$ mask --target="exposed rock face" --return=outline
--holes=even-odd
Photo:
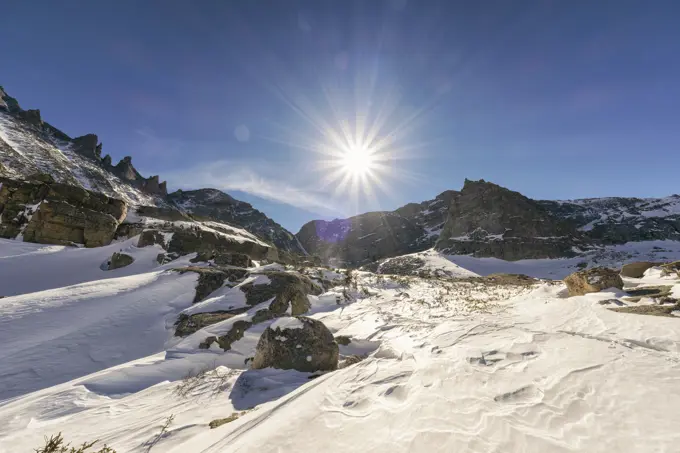
[[[170,253],[180,256],[192,253],[207,254],[222,254],[226,255],[235,253],[244,254],[255,260],[269,259],[270,260],[278,260],[278,252],[276,248],[255,240],[239,240],[230,235],[225,230],[225,234],[217,230],[218,225],[212,224],[213,229],[204,229],[198,224],[184,228],[169,223],[154,229],[149,229],[142,232],[137,247],[143,247],[155,244],[159,244]],[[166,237],[170,237],[170,241],[166,243]]]
[[[253,263],[248,255],[241,253],[218,253],[214,251],[209,252],[203,252],[197,255],[198,256],[190,261],[195,262],[199,262],[214,261],[215,265],[226,266],[234,266],[244,268],[252,267]]]
[[[95,247],[109,244],[113,238],[118,224],[124,219],[127,212],[127,205],[122,201],[76,187],[58,183],[28,182],[4,180],[0,194],[0,211],[3,215],[0,225],[0,236],[12,238],[22,233],[24,241],[54,244],[83,244],[88,247]]]
[[[636,262],[625,264],[622,268],[620,274],[621,276],[633,278],[640,278],[644,276],[645,271],[652,267],[660,265],[661,263],[650,262],[646,261],[642,261],[640,262]]]
[[[117,252],[112,255],[110,260],[108,270],[112,270],[128,266],[134,262],[134,258],[131,256],[124,253]]]
[[[111,158],[107,155],[102,161],[102,165],[121,179],[127,182],[145,192],[151,194],[163,196],[167,196],[167,189],[166,182],[160,182],[158,174],[149,178],[144,178],[135,168],[132,164],[132,156],[126,156],[114,166],[111,166]]]
[[[256,354],[252,364],[252,369],[260,369],[270,367],[281,369],[293,369],[304,372],[328,371],[338,369],[339,348],[328,328],[322,322],[306,317],[297,317],[295,318],[282,318],[266,329],[260,338],[256,350]]]
[[[16,99],[10,96],[5,92],[3,87],[0,85],[0,108],[10,113],[16,113],[22,110],[18,103]]]
[[[459,254],[471,254],[477,256],[490,256],[508,260],[515,260],[529,258],[551,258],[574,255],[571,249],[579,235],[574,225],[555,217],[540,204],[518,193],[484,181],[466,181],[460,195],[452,197],[449,216],[436,245],[437,249],[446,253]]]
[[[310,254],[320,256],[323,261],[338,260],[338,264],[361,265],[385,257],[409,253],[429,247],[433,243],[421,240],[426,237],[426,230],[420,225],[409,219],[393,213],[383,212],[373,212],[343,220],[337,219],[331,222],[319,220],[305,224],[297,235],[299,240]]]
[[[555,216],[576,223],[586,237],[603,244],[620,244],[632,241],[661,240],[665,239],[680,240],[680,195],[672,195],[668,197],[655,199],[625,198],[617,197],[562,201],[538,201]]]
[[[589,269],[575,272],[564,279],[570,296],[576,296],[601,291],[605,289],[612,288],[623,289],[623,282],[618,272],[611,269],[599,267]]]
[[[201,189],[192,191],[178,191],[168,195],[168,200],[179,209],[190,214],[197,219],[208,219],[231,224],[241,227],[263,239],[273,244],[282,251],[298,254],[304,254],[303,250],[294,235],[259,211],[253,208],[250,204],[236,200],[227,194],[215,189]]]
[[[290,313],[294,315],[304,314],[309,310],[311,305],[306,295],[311,294],[318,295],[323,291],[318,287],[307,277],[303,275],[295,273],[270,271],[262,274],[270,279],[270,283],[257,285],[249,284],[241,287],[246,296],[246,304],[253,306],[273,298],[274,299],[269,306],[269,310],[276,315],[282,315],[290,309]]]
[[[424,250],[433,246],[447,218],[450,202],[459,192],[449,190],[440,194],[434,199],[419,203],[410,203],[392,212],[374,212],[363,214],[347,219],[338,219],[331,221],[315,220],[304,225],[296,236],[308,253],[319,257],[324,261],[339,265],[358,266],[380,259]]]
[[[331,222],[313,221],[303,226],[297,237],[308,252],[328,262],[331,257],[339,259],[331,264],[357,266],[379,259],[423,250],[432,246],[436,240],[436,248],[447,253],[497,257],[508,260],[567,257],[595,246],[645,240],[664,239],[680,240],[680,195],[657,199],[611,198],[564,201],[536,201],[491,183],[467,180],[461,192],[445,191],[434,200],[418,204],[410,203],[390,213],[368,213],[348,219],[337,219]],[[399,216],[403,225],[393,222],[377,226],[375,231],[360,227],[366,219],[377,214]],[[384,241],[389,236],[388,227],[395,227],[405,233],[396,247]],[[375,241],[385,245],[374,246]]]
[[[23,111],[20,111],[16,113],[17,116],[33,126],[40,128],[42,128],[43,124],[40,113],[40,110],[27,110]]]
[[[100,158],[101,147],[98,146],[98,139],[97,135],[93,134],[88,134],[83,136],[77,137],[72,140],[72,147],[75,152],[85,157],[92,159],[99,160]]]

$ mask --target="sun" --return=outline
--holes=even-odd
[[[352,146],[345,149],[343,154],[340,157],[340,163],[343,170],[348,174],[354,176],[361,176],[370,173],[375,167],[376,163],[376,159],[372,150],[368,148],[360,146]]]

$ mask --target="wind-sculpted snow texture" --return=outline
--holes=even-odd
[[[36,279],[14,284],[8,297],[0,299],[2,355],[0,417],[0,452],[30,451],[43,443],[43,436],[60,432],[75,443],[98,438],[120,452],[146,452],[170,415],[173,422],[150,451],[167,452],[298,452],[302,451],[447,452],[455,451],[592,452],[675,451],[678,443],[680,320],[671,310],[667,316],[648,316],[611,310],[655,304],[648,296],[635,302],[622,291],[607,291],[569,298],[562,281],[482,277],[497,272],[522,272],[542,279],[563,277],[581,267],[577,259],[506,261],[496,259],[441,255],[433,250],[408,256],[402,275],[356,271],[352,275],[313,267],[301,270],[326,288],[322,294],[308,296],[311,308],[306,315],[323,323],[338,339],[341,363],[338,371],[312,374],[292,370],[248,369],[260,336],[275,318],[253,325],[226,351],[215,344],[208,349],[198,347],[206,337],[223,335],[239,320],[253,319],[260,305],[182,338],[172,336],[177,314],[244,306],[240,286],[222,288],[191,309],[196,274],[171,272],[151,259],[159,245],[136,249],[133,240],[96,249],[79,249],[0,241],[0,266],[32,269]],[[622,262],[642,259],[671,261],[680,258],[678,243],[658,241],[606,248],[589,265],[620,266]],[[680,295],[680,279],[652,266],[641,279],[624,278],[626,288],[667,285],[671,295]],[[131,265],[107,272],[97,267],[112,253],[120,250],[136,259]],[[261,271],[300,272],[280,265],[252,269],[249,282],[268,283]],[[73,274],[47,272],[58,255]],[[231,421],[211,430],[211,421],[226,418]],[[382,269],[399,269],[397,262]]]

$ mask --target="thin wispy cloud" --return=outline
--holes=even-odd
[[[165,177],[171,186],[187,190],[203,187],[209,187],[227,191],[241,191],[264,199],[289,205],[322,215],[344,215],[344,210],[334,206],[331,195],[294,185],[289,181],[276,176],[276,168],[272,164],[231,160],[219,160],[221,161],[204,162],[187,169],[165,172]]]

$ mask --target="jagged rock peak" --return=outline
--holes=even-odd
[[[132,164],[132,160],[131,156],[126,156],[120,160],[118,164],[113,167],[112,172],[122,179],[126,181],[131,182],[137,181],[143,179],[143,178],[137,171]]]
[[[167,185],[166,181],[159,182],[159,175],[155,175],[148,178],[142,180],[141,189],[148,193],[161,195],[166,196],[167,194]]]
[[[0,86],[0,108],[1,108],[11,113],[15,113],[22,110],[17,100],[7,94],[2,86]]]
[[[93,134],[87,134],[75,138],[71,140],[72,148],[77,154],[99,161],[100,160],[101,146],[99,143],[97,135]]]
[[[23,110],[16,112],[16,116],[21,119],[34,126],[41,128],[43,124],[41,117],[40,110],[36,109],[32,110]]]

